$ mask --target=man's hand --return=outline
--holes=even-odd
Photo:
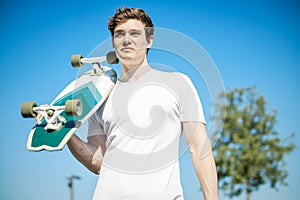
[[[38,112],[36,118],[36,123],[39,124],[40,124],[43,118],[43,116],[41,112]],[[47,104],[43,104],[45,105],[39,105],[42,107],[50,106]]]

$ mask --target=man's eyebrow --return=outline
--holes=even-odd
[[[128,31],[140,31],[141,32],[143,30],[139,29],[131,29]]]
[[[114,33],[118,33],[123,32],[125,31],[120,29],[119,30],[115,30]]]
[[[142,32],[142,30],[140,29],[130,29],[129,32],[135,31]],[[113,31],[116,33],[121,32],[125,32],[125,30],[121,29]]]

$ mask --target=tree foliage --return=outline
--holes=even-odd
[[[218,118],[225,119],[224,125],[217,142],[213,150],[215,155],[220,187],[223,190],[231,197],[241,195],[244,191],[247,195],[247,199],[250,199],[250,194],[254,191],[258,190],[264,184],[269,183],[271,188],[277,189],[279,185],[286,185],[285,179],[289,176],[285,168],[284,155],[292,151],[296,147],[293,143],[288,141],[294,134],[290,134],[286,139],[281,139],[274,126],[276,122],[276,110],[268,112],[266,108],[266,101],[263,95],[258,94],[255,87],[237,88],[226,93],[226,106],[216,105],[216,109],[220,111]]]

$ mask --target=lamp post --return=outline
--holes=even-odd
[[[73,200],[74,199],[73,192],[74,192],[73,187],[73,181],[74,179],[79,180],[81,179],[81,177],[74,175],[69,176],[71,177],[67,177],[68,182],[68,186],[70,189],[70,200]]]

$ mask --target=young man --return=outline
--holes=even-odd
[[[112,35],[112,43],[121,66],[121,75],[115,87],[107,101],[89,120],[88,142],[84,143],[74,134],[67,144],[72,154],[85,166],[91,171],[100,175],[94,194],[94,200],[147,200],[177,200],[184,199],[180,179],[178,156],[179,142],[181,131],[185,134],[195,171],[201,185],[205,199],[218,199],[218,189],[216,169],[211,147],[205,131],[205,121],[200,100],[192,83],[188,77],[176,72],[162,72],[152,69],[149,65],[147,59],[147,52],[152,47],[154,27],[150,18],[143,10],[135,8],[124,8],[117,10],[114,16],[108,21],[108,27]]]

